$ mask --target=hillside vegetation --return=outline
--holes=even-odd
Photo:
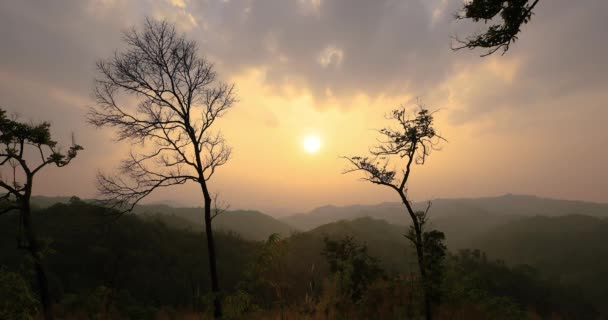
[[[218,232],[218,259],[228,312],[234,319],[263,319],[279,317],[280,312],[293,319],[314,318],[327,312],[365,319],[373,315],[382,315],[384,319],[399,319],[418,312],[419,300],[412,249],[404,236],[406,227],[370,217],[331,223],[270,242],[247,240],[236,233]],[[205,254],[205,248],[201,231],[196,228],[185,228],[190,220],[173,213],[156,215],[133,214],[118,218],[112,211],[75,199],[65,204],[57,204],[34,212],[49,266],[51,289],[60,314],[91,318],[105,315],[118,319],[147,319],[162,315],[181,318],[190,313],[208,314],[210,309]],[[439,311],[439,319],[518,319],[533,317],[565,319],[604,319],[608,314],[603,303],[607,288],[608,250],[602,249],[608,226],[605,219],[578,215],[558,217],[522,217],[500,225],[477,237],[470,250],[452,250],[448,257],[443,285],[443,302]],[[337,241],[350,238],[362,247],[383,272],[366,290],[361,298],[365,303],[354,303],[340,295],[338,278],[330,269],[324,252],[327,239]],[[2,279],[31,279],[31,265],[17,247],[19,236],[15,214],[0,216],[0,228],[7,231],[0,234],[0,273],[9,274]],[[233,222],[247,224],[246,216],[233,215]],[[270,252],[274,257],[271,264],[265,258]]]

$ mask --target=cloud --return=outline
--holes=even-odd
[[[322,50],[319,54],[317,60],[320,65],[325,68],[332,65],[335,66],[339,66],[342,62],[344,56],[344,52],[340,49],[333,46],[328,46]]]
[[[316,99],[323,100],[328,87],[336,96],[347,96],[362,90],[371,95],[398,94],[404,91],[423,91],[432,84],[445,76],[443,71],[453,58],[442,58],[450,55],[448,29],[431,28],[433,12],[421,1],[400,1],[384,0],[378,1],[350,0],[320,1],[314,5],[319,14],[311,15],[302,10],[302,1],[254,1],[234,0],[227,3],[219,3],[198,9],[202,12],[214,12],[208,20],[210,30],[201,36],[206,40],[205,49],[221,60],[222,67],[229,72],[237,72],[244,67],[265,67],[268,71],[270,84],[279,86],[288,78],[297,78],[300,84],[310,89]],[[273,45],[269,46],[259,39],[273,38]],[[220,33],[226,41],[213,41]],[[446,25],[451,21],[444,19],[435,23]],[[277,52],[281,53],[282,61],[277,58]]]
[[[432,108],[444,108],[441,113],[454,136],[455,129],[484,135],[485,148],[493,148],[488,135],[503,143],[515,132],[529,135],[513,137],[524,148],[533,149],[542,144],[551,151],[544,161],[559,162],[559,143],[593,140],[589,144],[603,143],[606,135],[598,129],[608,116],[606,89],[608,85],[608,44],[603,41],[608,27],[608,2],[603,0],[579,2],[564,0],[541,1],[532,20],[506,55],[479,59],[480,51],[450,51],[450,36],[467,34],[481,27],[453,21],[453,14],[463,2],[456,0],[141,0],[69,0],[58,2],[25,0],[0,2],[0,35],[3,41],[0,51],[0,105],[29,119],[52,121],[58,137],[69,137],[72,130],[87,148],[82,161],[64,169],[79,175],[84,182],[66,189],[65,193],[94,192],[91,183],[96,168],[106,166],[118,156],[119,147],[110,143],[109,132],[94,131],[83,123],[83,110],[89,103],[96,60],[110,56],[122,47],[121,32],[133,26],[140,26],[146,16],[166,19],[175,23],[179,30],[198,43],[202,53],[215,63],[221,78],[236,81],[241,101],[234,111],[240,122],[225,132],[241,145],[235,145],[236,154],[250,152],[260,147],[248,140],[273,141],[280,133],[283,149],[298,126],[340,127],[338,147],[354,146],[352,126],[371,130],[370,119],[401,103],[418,96]],[[605,172],[599,162],[608,160],[607,151],[589,146],[589,150],[575,148],[589,165],[588,171]],[[253,127],[241,141],[236,128],[245,124]],[[579,178],[608,181],[608,176],[597,177],[598,173]],[[551,174],[550,166],[540,166],[527,168]],[[596,194],[608,194],[606,184],[596,187]],[[567,138],[555,139],[564,128],[570,128]],[[544,138],[542,142],[529,140],[530,136]],[[555,168],[567,167],[563,159]],[[268,170],[276,170],[280,163],[274,163]],[[462,147],[456,138],[452,148]]]
[[[452,14],[458,9],[460,1],[384,0],[373,1],[361,0],[258,0],[205,1],[157,0],[134,2],[118,0],[89,0],[64,3],[65,8],[44,3],[35,5],[27,1],[2,6],[2,17],[6,42],[11,44],[2,53],[4,62],[1,67],[31,74],[36,77],[61,77],[49,80],[62,82],[76,90],[84,90],[93,75],[93,61],[121,47],[120,32],[130,26],[138,26],[146,15],[174,21],[180,30],[199,43],[205,55],[215,62],[226,79],[252,68],[266,69],[265,83],[279,90],[286,85],[296,85],[310,92],[317,107],[339,104],[352,95],[362,93],[370,96],[401,95],[435,96],[462,75],[463,70],[481,70],[488,59],[480,59],[477,52],[450,52],[450,35],[467,32],[467,24],[454,22]],[[473,90],[470,95],[478,97],[467,102],[467,117],[461,116],[461,122],[508,104],[520,104],[591,86],[603,87],[607,68],[601,57],[607,56],[607,45],[599,42],[608,24],[601,14],[608,9],[608,3],[600,0],[588,1],[584,6],[564,0],[556,0],[549,6],[540,6],[531,24],[527,25],[520,39],[503,60],[517,60],[520,71],[508,86],[501,86],[499,90]]]

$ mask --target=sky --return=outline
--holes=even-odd
[[[95,176],[98,172],[113,172],[132,145],[116,142],[111,129],[95,129],[84,121],[87,108],[93,106],[92,92],[96,61],[124,48],[122,33],[132,27],[141,27],[146,17],[174,22],[179,32],[198,43],[201,54],[214,63],[221,80],[236,84],[239,101],[217,125],[233,149],[232,159],[209,181],[212,192],[217,193],[233,208],[256,209],[279,215],[309,210],[322,205],[364,204],[398,200],[392,190],[360,181],[357,174],[341,174],[348,165],[340,156],[364,155],[377,138],[375,130],[389,124],[384,116],[399,105],[415,111],[415,102],[421,101],[430,109],[437,110],[436,127],[448,141],[431,155],[425,165],[415,167],[408,187],[412,200],[440,198],[493,196],[507,193],[530,194],[547,197],[608,202],[608,132],[605,125],[608,118],[608,44],[606,40],[608,1],[541,0],[532,19],[507,54],[480,58],[484,51],[450,50],[451,37],[468,35],[484,26],[453,21],[461,0],[81,0],[47,1],[0,1],[0,107],[26,121],[51,121],[54,137],[68,147],[72,131],[85,149],[69,167],[48,169],[36,180],[35,194],[96,197]],[[202,197],[196,185],[186,185],[153,193],[147,202],[171,202],[186,205],[202,205]],[[306,137],[317,136],[320,143],[318,152],[308,152],[304,145]]]

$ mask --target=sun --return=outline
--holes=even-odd
[[[321,141],[319,137],[315,135],[309,135],[304,138],[303,142],[303,146],[306,152],[311,153],[315,153],[319,151],[321,146]]]

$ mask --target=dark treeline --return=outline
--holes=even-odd
[[[416,271],[415,253],[403,235],[405,228],[377,220],[365,218],[329,224],[285,238],[273,235],[266,241],[248,241],[233,233],[221,232],[217,234],[218,266],[224,288],[222,294],[226,319],[323,319],[327,318],[360,319],[376,318],[395,319],[413,318],[422,313],[423,297]],[[199,317],[212,315],[213,306],[205,254],[204,234],[200,231],[191,231],[167,226],[164,222],[136,215],[127,215],[118,219],[112,210],[85,203],[75,198],[70,203],[56,205],[33,212],[43,246],[42,250],[49,270],[49,285],[58,318],[134,319]],[[440,306],[435,313],[438,319],[524,319],[528,318],[583,319],[603,318],[599,310],[601,302],[593,301],[586,292],[590,289],[561,282],[530,266],[522,265],[511,266],[496,260],[477,250],[465,250],[447,255],[442,277]],[[36,313],[37,305],[34,291],[32,261],[14,246],[19,236],[17,214],[8,214],[0,218],[0,228],[7,231],[0,234],[1,288],[10,287],[21,294],[8,297],[7,301],[27,315]]]
[[[208,271],[203,233],[172,230],[160,222],[146,222],[132,215],[128,215],[117,219],[116,212],[75,200],[68,204],[60,204],[36,212],[36,224],[40,231],[40,237],[44,243],[44,255],[47,259],[50,286],[52,295],[65,311],[85,311],[95,314],[114,309],[128,318],[149,318],[151,313],[163,306],[187,310],[199,310],[209,290]],[[241,267],[246,264],[257,245],[233,235],[217,234],[220,239],[218,246],[226,250],[219,265],[224,272],[220,275],[228,287],[234,287],[240,277]],[[3,233],[1,242],[2,262],[7,270],[18,270],[25,279],[30,279],[31,268],[29,259],[16,249],[16,240],[19,236],[17,215],[10,215],[2,220]]]

